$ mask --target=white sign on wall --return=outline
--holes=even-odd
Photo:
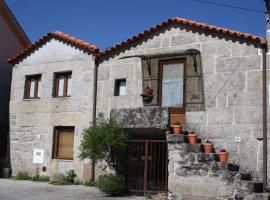
[[[33,164],[43,164],[44,160],[44,149],[34,149],[33,154]]]

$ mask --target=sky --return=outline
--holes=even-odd
[[[7,4],[30,39],[33,42],[49,32],[58,30],[67,33],[96,45],[102,49],[106,49],[112,45],[120,42],[148,28],[172,17],[181,17],[197,21],[232,29],[257,35],[265,36],[265,14],[235,9],[226,7],[203,3],[195,0],[4,0]],[[261,10],[265,11],[265,4],[263,0],[208,0],[217,3],[221,3],[246,8]]]

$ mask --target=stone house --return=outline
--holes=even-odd
[[[28,38],[19,24],[3,0],[0,0],[0,25],[1,29],[0,30],[0,89],[1,93],[0,98],[0,169],[2,168],[1,163],[1,159],[7,159],[8,155],[9,127],[9,102],[12,72],[12,65],[6,63],[5,59],[12,56],[23,48],[30,43]]]
[[[87,127],[98,112],[103,112],[107,118],[111,118],[123,124],[130,136],[128,151],[135,158],[128,168],[127,176],[129,189],[135,191],[162,191],[185,192],[196,195],[214,196],[217,190],[223,198],[238,191],[249,193],[250,183],[242,183],[236,173],[232,176],[224,166],[215,161],[215,154],[207,155],[200,152],[200,145],[190,145],[183,143],[185,136],[172,136],[170,126],[178,120],[184,121],[184,130],[197,132],[203,142],[208,136],[213,140],[216,152],[223,148],[229,151],[229,162],[240,166],[240,171],[252,173],[254,180],[261,181],[263,174],[263,141],[263,110],[262,79],[266,39],[261,37],[181,18],[172,18],[148,29],[104,51],[100,50],[94,45],[60,32],[50,33],[11,58],[9,62],[14,63],[10,105],[11,153],[13,173],[24,170],[34,173],[37,166],[46,175],[73,169],[81,179],[89,179],[91,165],[89,161],[81,162],[77,159],[82,130]],[[32,164],[33,149],[44,149],[44,162],[39,166]],[[141,96],[147,86],[154,90],[151,100]],[[99,164],[95,167],[97,175],[107,170],[106,166]]]

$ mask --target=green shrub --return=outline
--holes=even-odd
[[[69,170],[69,171],[65,173],[67,174],[55,174],[52,182],[51,182],[52,184],[61,185],[67,185],[74,184],[75,182],[76,175],[74,171],[75,170]]]
[[[96,186],[96,182],[92,180],[87,180],[89,181],[85,181],[83,184],[84,186],[91,187],[95,187]]]
[[[29,180],[34,181],[49,182],[49,178],[48,176],[40,175],[31,176],[28,172],[24,171],[19,171],[16,175],[11,178],[14,180]]]
[[[99,177],[95,185],[103,192],[107,193],[113,196],[117,196],[122,195],[125,193],[125,180],[123,176],[119,175],[110,174],[108,175],[103,175]]]
[[[49,176],[42,175],[38,176],[39,177],[35,180],[32,181],[48,182],[49,182]],[[37,177],[36,175],[35,177]]]
[[[28,172],[24,171],[20,171],[14,176],[14,180],[32,180],[32,178]]]

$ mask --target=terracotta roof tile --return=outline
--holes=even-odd
[[[176,17],[178,18],[171,18],[158,24],[155,26],[149,28],[132,37],[113,46],[112,46],[105,50],[100,52],[100,56],[106,55],[110,53],[115,50],[119,49],[134,42],[146,37],[162,28],[174,23],[176,23],[186,25],[204,30],[207,30],[226,35],[236,37],[240,39],[244,39],[247,40],[261,44],[266,44],[266,39],[263,37],[258,36],[233,30],[220,27],[211,25],[208,24],[182,18]]]
[[[76,45],[84,49],[94,52],[99,53],[99,48],[95,45],[89,43],[85,41],[74,37],[65,33],[58,31],[54,31],[56,32],[51,32],[41,38],[34,43],[27,46],[14,56],[8,59],[7,58],[7,62],[12,63],[14,63],[19,59],[25,56],[26,55],[34,49],[46,41],[51,38],[56,38],[61,39],[74,45]]]

